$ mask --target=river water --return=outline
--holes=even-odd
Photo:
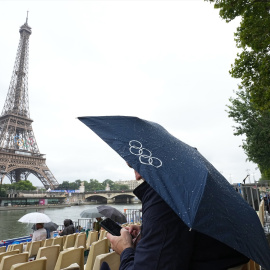
[[[35,212],[37,211],[45,214],[49,216],[53,222],[59,225],[63,224],[64,219],[68,218],[74,220],[72,221],[77,221],[80,217],[80,213],[85,210],[96,205],[82,205],[78,206],[74,206],[62,208],[52,208],[42,209],[34,210],[36,209],[18,210],[0,211],[0,241],[18,237],[26,236],[34,232],[31,228],[33,224],[27,224],[19,222],[18,221],[22,216],[28,213]],[[120,211],[124,213],[124,209],[141,209],[141,204],[115,204],[111,205]]]

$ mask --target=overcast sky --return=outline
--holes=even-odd
[[[230,77],[229,70],[237,54],[234,36],[239,20],[228,24],[219,17],[218,11],[208,2],[202,0],[174,1],[22,1],[0,1],[0,19],[1,31],[0,54],[0,110],[2,111],[12,74],[19,38],[19,27],[25,22],[27,9],[29,12],[28,24],[33,29],[30,37],[29,82],[28,87],[29,93],[30,115],[34,121],[33,128],[40,152],[46,154],[46,163],[59,183],[66,181],[97,179],[102,182],[106,179],[117,180],[134,179],[134,175],[121,158],[86,126],[75,118],[79,116],[122,115],[135,116],[161,124],[172,134],[188,144],[195,147],[231,182],[241,182],[249,172],[252,180],[259,180],[260,174],[255,164],[246,162],[246,156],[240,146],[243,138],[233,136],[233,122],[227,115],[226,107],[239,81]],[[34,185],[41,185],[40,181],[33,178]]]

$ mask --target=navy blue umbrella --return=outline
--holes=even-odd
[[[79,119],[93,131],[112,148],[144,178],[190,228],[210,236],[230,246],[253,260],[265,268],[270,270],[270,249],[264,231],[256,213],[219,172],[201,155],[197,149],[186,144],[173,136],[158,124],[135,117],[117,116],[105,116],[103,117],[79,117]]]

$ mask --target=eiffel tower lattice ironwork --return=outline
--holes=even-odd
[[[28,96],[28,66],[29,44],[29,37],[32,33],[31,29],[28,25],[28,15],[26,21],[20,28],[20,39],[13,72],[8,92],[0,119],[0,173],[1,185],[5,176],[7,176],[12,183],[27,179],[30,174],[35,175],[42,183],[47,188],[55,189],[59,184],[49,169],[46,164],[46,159],[43,154],[40,153],[34,134],[32,127],[33,120],[30,118]]]

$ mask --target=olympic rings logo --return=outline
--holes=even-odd
[[[129,142],[129,146],[130,146],[129,150],[131,154],[139,156],[139,160],[142,164],[154,166],[154,167],[158,168],[162,166],[162,161],[159,159],[155,157],[152,157],[152,152],[149,150],[145,148],[143,148],[141,142],[140,142],[136,140],[132,140]]]
[[[25,139],[25,140],[21,138],[20,137],[19,135],[15,135],[14,138],[14,143],[18,145],[20,147],[18,148],[23,148],[23,147],[27,149],[31,146],[35,145],[34,144],[34,139],[31,137],[28,138],[30,139]]]

